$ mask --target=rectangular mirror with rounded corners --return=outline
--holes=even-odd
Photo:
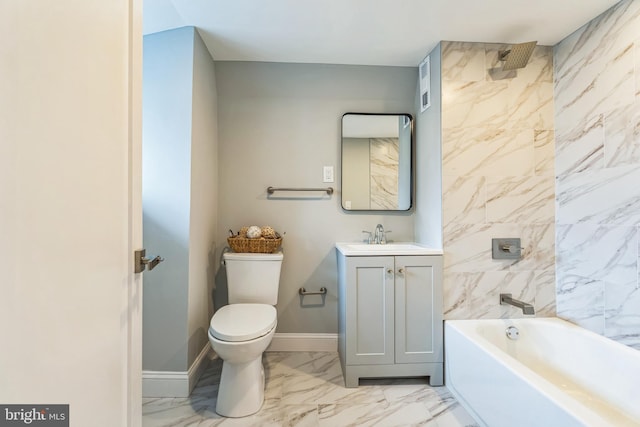
[[[413,131],[413,117],[409,114],[391,114],[347,113],[342,116],[342,159],[341,163],[342,209],[350,211],[406,211],[412,208],[412,189],[413,175],[412,171]]]

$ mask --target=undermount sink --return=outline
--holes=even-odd
[[[343,255],[350,256],[365,256],[388,255],[441,255],[443,250],[430,248],[414,243],[408,242],[404,242],[381,244],[371,244],[351,242],[342,242],[336,243],[336,247]]]

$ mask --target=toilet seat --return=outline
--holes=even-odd
[[[266,304],[243,303],[241,304],[232,304],[221,307],[213,316],[210,323],[210,332],[213,337],[223,341],[238,342],[251,340],[265,335],[274,328],[277,322],[277,312],[274,306]]]

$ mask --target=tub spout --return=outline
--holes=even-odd
[[[534,307],[530,304],[517,300],[512,298],[512,294],[508,293],[501,293],[500,296],[500,305],[512,305],[521,309],[525,315],[534,315],[535,311]]]

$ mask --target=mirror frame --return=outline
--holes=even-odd
[[[341,195],[340,200],[341,207],[344,212],[377,212],[402,213],[412,211],[414,204],[414,186],[415,178],[414,173],[415,151],[415,123],[414,116],[409,113],[374,113],[352,112],[347,112],[342,115],[340,123],[341,124],[340,135],[340,155],[341,159],[340,166],[341,175],[340,190]],[[349,115],[372,116],[407,116],[410,121],[410,148],[409,171],[409,205],[407,209],[346,209],[344,206],[343,194],[344,178],[344,149],[343,145],[344,137],[344,118]]]

